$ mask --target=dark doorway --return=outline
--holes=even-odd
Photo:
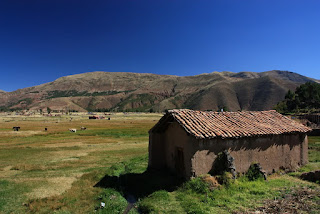
[[[184,175],[185,177],[185,172],[184,159],[184,155],[183,148],[179,147],[176,147],[176,151],[175,164],[176,171],[178,175],[183,177]]]

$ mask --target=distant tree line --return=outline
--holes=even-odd
[[[309,112],[318,111],[320,108],[320,84],[313,82],[307,82],[307,83],[300,85],[293,93],[290,89],[285,96],[285,99],[277,104],[275,107],[276,110],[281,113],[290,113]]]
[[[62,97],[70,97],[87,96],[101,96],[112,95],[120,93],[128,93],[133,91],[135,90],[117,91],[109,91],[95,92],[91,93],[87,91],[80,91],[80,92],[76,90],[69,90],[63,91],[59,90],[56,90],[52,91],[48,91],[48,93],[46,97],[44,98],[48,99]],[[35,93],[34,91],[33,93]]]

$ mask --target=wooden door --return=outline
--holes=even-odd
[[[176,171],[178,175],[183,177],[184,175],[185,177],[185,170],[184,159],[184,155],[183,148],[179,147],[176,147],[176,151],[175,164]]]

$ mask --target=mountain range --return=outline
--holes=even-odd
[[[62,77],[52,82],[47,83],[10,92],[0,91],[0,108],[8,110],[20,109],[39,110],[39,109],[46,110],[48,106],[51,110],[62,111],[164,111],[165,109],[184,108],[199,110],[212,110],[216,111],[222,108],[230,111],[247,110],[268,110],[273,108],[279,101],[283,100],[285,95],[289,89],[294,91],[296,87],[308,81],[319,82],[319,81],[293,72],[274,70],[260,73],[250,72],[242,72],[238,73],[230,72],[214,72],[191,76],[160,75],[145,73],[107,72],[92,72]]]

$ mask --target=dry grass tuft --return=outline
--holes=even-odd
[[[72,183],[76,181],[80,174],[76,175],[78,176],[70,177],[64,177],[46,178],[45,181],[45,185],[42,186],[37,188],[33,189],[34,190],[26,195],[30,198],[44,198],[62,194],[62,193],[71,188],[72,184]]]

